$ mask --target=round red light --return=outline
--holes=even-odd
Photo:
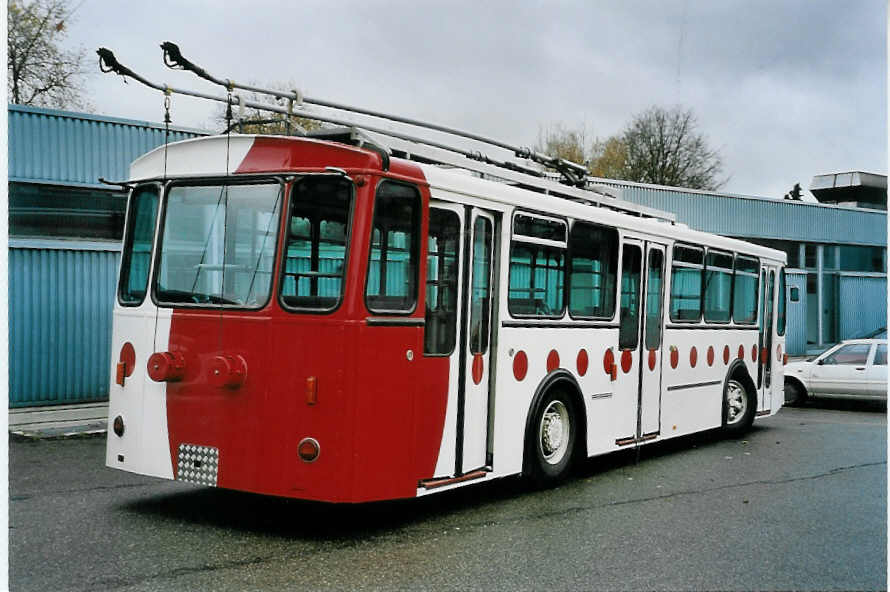
[[[757,360],[757,349],[758,349],[756,344],[754,344],[753,346],[752,344],[751,356],[752,362],[756,362]]]
[[[243,357],[239,355],[231,355],[227,354],[217,356],[211,360],[208,371],[208,377],[210,384],[218,388],[224,388],[235,389],[241,386],[246,379],[247,371],[247,364]]]
[[[513,361],[513,370],[514,376],[517,381],[522,381],[526,376],[528,368],[528,362],[527,355],[521,350],[515,354]]]
[[[713,365],[715,358],[715,353],[714,348],[713,346],[709,346],[707,352],[707,360],[708,366],[713,366]]]
[[[305,438],[298,444],[298,454],[301,459],[306,462],[314,462],[318,457],[320,453],[320,444],[313,438]]]
[[[149,377],[156,382],[174,382],[182,379],[185,372],[185,360],[183,356],[180,352],[155,352],[149,358],[147,364],[147,369]]]
[[[589,360],[588,355],[585,349],[581,349],[578,354],[576,362],[577,369],[579,376],[584,376],[588,369],[589,364]]]
[[[730,350],[728,345],[724,346],[723,357],[724,364],[728,364],[729,363],[730,355]]]
[[[695,367],[697,363],[697,351],[696,347],[693,346],[690,350],[689,359],[691,368],[695,368]]]
[[[679,361],[679,350],[675,346],[671,346],[670,351],[670,362],[672,369],[676,369],[678,365]]]
[[[744,359],[744,346],[742,345],[740,345],[738,349],[738,359]]]
[[[126,377],[132,376],[135,366],[135,351],[133,345],[129,342],[125,342],[122,347],[119,357],[120,362],[124,363],[124,372]]]
[[[559,368],[560,363],[560,359],[557,350],[551,350],[547,357],[546,366],[548,373],[553,371]]]
[[[650,348],[648,356],[648,363],[650,371],[654,371],[655,369],[657,359],[656,350]]]

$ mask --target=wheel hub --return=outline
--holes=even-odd
[[[567,452],[570,437],[571,423],[566,405],[561,400],[553,400],[547,407],[542,415],[539,433],[539,446],[545,462],[554,465],[562,461]]]

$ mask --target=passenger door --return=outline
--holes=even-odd
[[[626,445],[654,438],[658,435],[660,427],[661,379],[662,357],[661,346],[663,319],[665,246],[638,240],[628,239],[623,242],[621,261],[621,283],[615,393],[618,403],[616,418],[618,425],[616,444]]]
[[[495,220],[492,214],[473,207],[467,214],[465,249],[468,254],[464,262],[463,300],[461,350],[461,390],[458,395],[458,427],[456,476],[488,466],[491,462],[488,458],[489,408],[491,365],[492,306],[493,298],[493,260],[495,228]]]

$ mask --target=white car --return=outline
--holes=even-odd
[[[887,339],[856,339],[841,342],[811,360],[791,363],[785,367],[785,402],[789,405],[800,404],[809,397],[829,396],[886,400],[888,384],[887,361]]]

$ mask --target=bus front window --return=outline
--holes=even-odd
[[[276,182],[226,185],[174,185],[169,190],[161,235],[161,246],[158,264],[156,296],[159,303],[196,305],[221,304],[259,309],[267,302],[270,290],[279,217],[284,188]]]

